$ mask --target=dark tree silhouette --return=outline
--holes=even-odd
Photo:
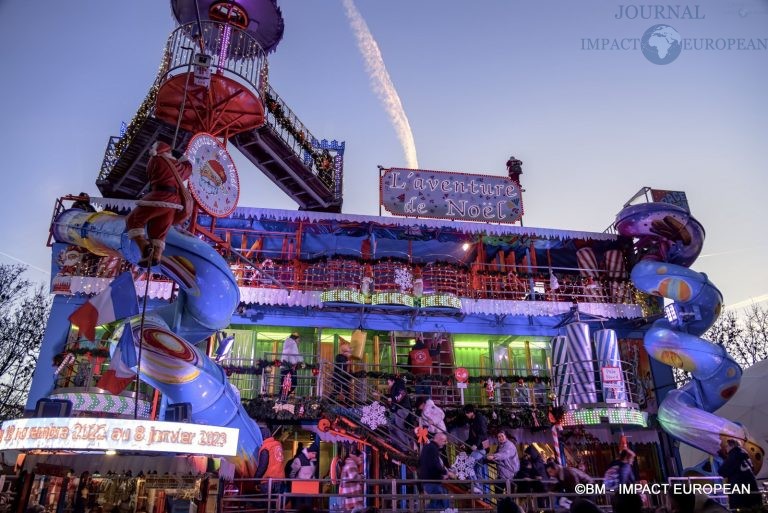
[[[24,409],[31,379],[45,330],[51,303],[49,295],[42,285],[36,285],[24,278],[26,266],[0,264],[0,421],[20,416]]]
[[[703,338],[722,345],[733,359],[744,369],[745,369],[768,357],[768,306],[761,303],[755,303],[741,312],[730,310],[723,313],[712,327],[704,334]],[[686,372],[675,370],[675,379],[679,387],[690,379]]]

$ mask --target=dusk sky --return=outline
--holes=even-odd
[[[707,232],[703,253],[692,269],[707,273],[724,294],[726,306],[747,306],[752,300],[768,300],[766,205],[768,148],[768,0],[710,0],[680,5],[679,19],[639,19],[650,5],[591,0],[486,0],[482,2],[450,0],[288,0],[280,1],[285,21],[284,39],[270,58],[270,83],[316,137],[346,141],[344,213],[378,214],[378,165],[407,167],[414,154],[420,168],[505,175],[505,160],[512,154],[524,161],[522,178],[525,226],[593,231],[607,228],[626,201],[643,186],[687,192],[690,208]],[[155,78],[166,39],[175,27],[168,3],[156,0],[47,2],[0,0],[0,59],[2,63],[0,135],[5,197],[0,210],[0,263],[23,262],[33,267],[30,277],[43,282],[50,267],[50,250],[45,246],[55,198],[81,191],[100,197],[95,184],[109,137],[131,119]],[[414,147],[407,149],[373,87],[348,14],[356,8],[371,31],[409,124]],[[243,158],[236,156],[242,189],[239,205],[294,209],[296,205]],[[682,39],[682,53],[664,66],[651,62],[640,49],[643,33],[656,24],[669,25]]]

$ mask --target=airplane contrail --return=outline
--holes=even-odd
[[[377,43],[373,37],[365,21],[352,0],[341,0],[357,41],[358,47],[363,57],[373,90],[383,105],[385,110],[389,116],[404,152],[407,167],[418,168],[418,164],[415,144],[410,125],[395,87],[390,78]]]
[[[25,265],[29,268],[40,272],[47,275],[50,275],[50,270],[43,269],[23,260],[4,252],[0,252],[0,256],[5,256],[5,257]]]
[[[729,310],[729,311],[747,307],[754,304],[762,303],[768,301],[768,294],[762,294],[736,303],[725,306],[725,310]]]

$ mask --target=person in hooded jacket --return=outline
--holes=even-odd
[[[544,493],[545,490],[542,481],[546,474],[545,469],[545,464],[538,450],[532,445],[528,445],[523,452],[523,458],[520,462],[520,469],[516,476],[518,489],[518,493]],[[535,504],[531,504],[530,510],[537,506]],[[536,503],[540,501],[530,501]]]
[[[319,444],[316,440],[310,446],[305,448],[295,456],[292,462],[289,477],[301,480],[312,480],[316,478],[317,470],[317,460],[319,453]],[[303,506],[312,506],[312,496],[306,496],[298,495],[294,497],[294,506],[297,510]]]
[[[406,385],[403,379],[398,377],[391,376],[387,377],[388,391],[387,397],[389,404],[392,422],[394,425],[390,431],[392,441],[398,449],[406,452],[410,451],[412,441],[409,434],[410,430],[407,426],[408,422],[408,418],[411,413],[411,404]]]
[[[439,432],[447,432],[445,422],[445,412],[439,407],[438,407],[432,399],[424,397],[418,397],[415,404],[416,412],[419,416],[419,425],[427,428],[431,436]]]
[[[728,439],[726,442],[727,453],[724,461],[718,470],[719,475],[727,479],[728,483],[732,485],[748,486],[751,493],[733,493],[729,495],[729,505],[732,509],[757,507],[762,504],[758,485],[749,455],[735,439]]]
[[[268,428],[262,427],[261,429],[263,441],[258,453],[257,468],[254,477],[263,479],[260,484],[260,491],[264,494],[268,494],[268,479],[271,478],[275,480],[272,484],[272,493],[280,493],[282,486],[282,481],[285,477],[284,465],[285,465],[283,449],[281,442],[274,437]]]

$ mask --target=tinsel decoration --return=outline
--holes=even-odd
[[[54,373],[55,376],[58,376],[64,368],[74,363],[75,361],[75,357],[72,353],[68,353],[62,360],[63,361],[59,364]]]
[[[372,430],[376,429],[379,427],[387,424],[386,408],[376,400],[372,403],[363,407],[362,408],[361,423]]]
[[[170,63],[170,53],[164,48],[162,59],[154,83],[150,88],[145,98],[127,127],[125,133],[115,145],[115,155],[119,157],[137,134],[150,114],[154,110],[157,94],[160,88],[161,80],[164,76]]]

